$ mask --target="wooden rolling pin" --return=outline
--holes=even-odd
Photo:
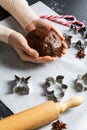
[[[54,101],[49,101],[47,102],[32,108],[24,111],[20,113],[10,116],[1,120],[0,123],[0,130],[34,130],[51,122],[57,119],[58,119],[59,115],[59,113],[63,112],[69,108],[78,106],[79,105],[83,102],[83,98],[81,97],[76,97],[72,98],[64,102],[56,103],[52,102]]]

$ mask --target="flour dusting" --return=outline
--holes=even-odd
[[[50,3],[50,5],[48,5],[52,8],[51,9],[56,11],[57,13],[62,14],[63,14],[63,8],[65,7],[65,3],[64,3],[60,5],[58,2],[59,1],[53,0],[51,0]]]

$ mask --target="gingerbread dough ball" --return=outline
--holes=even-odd
[[[29,46],[34,49],[37,50],[40,56],[44,56],[48,55],[50,56],[54,56],[54,57],[59,55],[61,52],[62,48],[60,36],[59,38],[58,35],[53,30],[49,28],[42,27],[40,28],[38,29],[40,30],[36,30],[36,29],[28,33],[27,38],[26,36]]]

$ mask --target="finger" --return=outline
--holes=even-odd
[[[25,53],[21,52],[21,54],[19,51],[19,53],[21,60],[30,62],[35,63],[41,63],[48,62],[56,60],[55,59],[54,57],[47,56],[34,58],[30,56],[29,56]]]
[[[62,52],[62,54],[66,54],[66,50],[64,49],[60,52]]]
[[[61,58],[62,56],[62,54],[59,54],[58,57]]]
[[[58,30],[59,29],[56,29],[52,24],[51,29],[55,31],[59,37],[63,40],[65,40],[65,39],[62,35]]]
[[[56,59],[54,57],[46,56],[42,57],[39,57],[35,59],[37,63],[41,63],[54,61]]]
[[[28,55],[32,56],[33,57],[38,57],[39,55],[39,53],[34,49],[30,48],[28,44],[26,44],[23,49],[27,54]]]
[[[18,50],[16,50],[19,56],[22,61],[27,61],[34,62],[34,59],[36,58],[34,58],[29,55],[24,51],[20,49]]]
[[[47,21],[40,19],[37,21],[36,22],[37,29],[41,28],[42,27],[46,29],[50,30],[50,26],[51,27],[48,21]]]
[[[62,41],[62,48],[63,46],[66,50],[68,48],[67,43],[66,45],[65,41]]]
[[[19,51],[18,54],[19,55],[21,60],[23,61],[35,63],[37,62],[33,59],[36,59],[28,55],[24,52]]]
[[[34,56],[32,57],[37,57],[39,55],[37,51],[31,48],[30,47],[28,44],[28,43],[24,36],[19,33],[15,32],[14,32],[12,36],[12,39],[14,39],[14,44],[15,42],[17,43],[13,45],[15,46],[14,47],[17,51],[20,50],[24,51],[29,55]],[[12,43],[13,43],[13,42],[12,41]]]
[[[30,56],[35,58],[39,56],[39,53],[35,50],[30,48],[30,50],[27,50],[27,54],[30,55]]]
[[[28,32],[32,31],[36,29],[35,24],[33,22],[27,26],[26,29]]]

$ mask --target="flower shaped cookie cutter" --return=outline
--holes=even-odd
[[[78,75],[75,81],[75,88],[77,92],[87,91],[87,73],[83,75]]]
[[[46,90],[46,94],[48,97],[52,97],[50,98],[55,101],[59,101],[60,99],[64,97],[66,89],[68,88],[68,86],[64,84],[63,83],[64,76],[60,75],[59,74],[56,78],[56,80],[52,77],[50,77],[46,78],[46,83],[48,87],[47,88]]]

